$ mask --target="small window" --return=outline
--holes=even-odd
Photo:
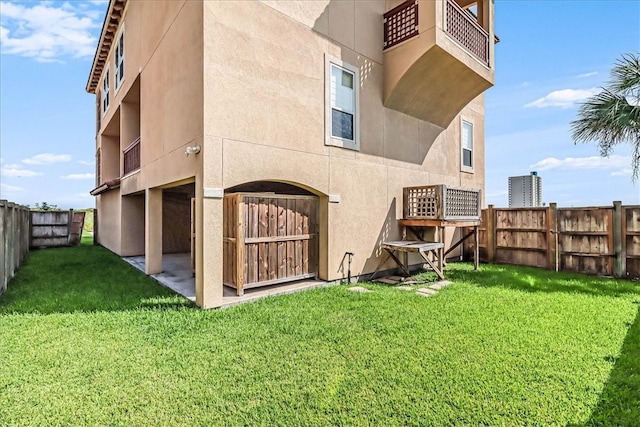
[[[461,165],[461,170],[469,172],[473,172],[473,124],[469,122],[462,120],[461,139],[462,150]]]
[[[119,88],[121,83],[124,79],[124,31],[122,31],[116,45],[114,58],[115,64],[114,68],[115,70],[115,86],[116,90]]]
[[[353,149],[359,149],[358,126],[358,98],[359,78],[357,69],[340,61],[327,58],[326,63],[326,72],[327,76],[326,89],[327,93],[326,102],[327,107],[326,116],[326,144]]]
[[[110,86],[109,81],[109,70],[105,71],[105,76],[103,80],[102,91],[102,111],[104,114],[107,110],[109,106],[110,98],[109,90]]]

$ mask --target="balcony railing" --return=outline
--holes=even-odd
[[[124,175],[139,169],[140,167],[140,137],[139,137],[131,143],[128,147],[123,150],[124,162]]]
[[[384,49],[389,48],[417,35],[418,35],[418,0],[409,0],[384,14]]]
[[[474,19],[473,15],[466,11],[453,0],[447,0],[446,21],[446,32],[486,65],[489,65],[489,35]]]
[[[96,185],[100,185],[101,183],[101,148],[98,148],[96,152]]]

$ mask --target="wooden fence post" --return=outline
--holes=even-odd
[[[7,262],[6,249],[8,236],[7,235],[7,230],[5,220],[7,213],[7,201],[3,200],[0,200],[0,296],[6,289],[8,280],[7,265],[6,267]]]
[[[547,251],[547,257],[548,269],[558,271],[559,269],[559,248],[556,243],[559,239],[557,217],[557,203],[549,203],[549,206],[546,211],[546,229]]]
[[[613,208],[612,229],[613,237],[613,248],[614,258],[613,273],[614,277],[622,277],[626,276],[626,254],[624,250],[623,240],[625,235],[624,230],[624,224],[623,211],[621,201],[613,201]]]
[[[487,209],[486,218],[486,246],[487,262],[491,264],[494,262],[495,252],[496,239],[495,222],[496,222],[495,217],[494,205],[490,204]]]

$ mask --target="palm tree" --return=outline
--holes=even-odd
[[[615,145],[623,143],[629,143],[633,146],[632,163],[632,179],[634,183],[640,174],[640,54],[626,54],[617,60],[611,72],[611,78],[607,87],[581,104],[578,113],[578,119],[571,122],[571,129],[574,142],[586,142],[597,141],[601,156],[606,157],[611,153]]]

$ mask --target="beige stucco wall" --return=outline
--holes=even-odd
[[[481,94],[444,128],[385,107],[385,70],[390,57],[382,51],[382,14],[399,2],[334,0],[302,1],[128,1],[121,27],[125,28],[125,80],[117,92],[112,76],[111,106],[101,121],[96,145],[120,161],[105,160],[111,178],[122,175],[121,151],[139,134],[141,141],[141,170],[123,177],[120,188],[97,196],[101,244],[122,255],[146,254],[148,274],[160,271],[162,252],[187,249],[184,237],[190,208],[185,202],[176,210],[166,205],[163,189],[192,184],[196,200],[196,300],[200,306],[211,307],[222,304],[222,235],[223,213],[219,190],[247,182],[266,180],[290,182],[310,190],[320,197],[320,277],[328,281],[343,278],[347,272],[340,264],[346,251],[356,253],[351,267],[354,275],[372,272],[379,262],[379,242],[400,237],[399,219],[402,215],[402,189],[407,186],[439,184],[484,188],[484,102]],[[339,59],[359,69],[360,82],[359,123],[360,147],[357,151],[325,145],[325,58]],[[460,126],[463,119],[474,123],[474,173],[461,172]],[[177,229],[168,228],[166,218],[178,212]],[[184,156],[186,146],[202,146],[200,154]],[[441,87],[442,96],[454,88]]]
[[[97,207],[109,205],[101,214],[100,232],[101,244],[121,255],[137,255],[145,253],[144,233],[145,225],[144,210],[140,216],[140,208],[144,209],[144,192],[151,188],[166,187],[194,181],[196,176],[201,174],[202,163],[198,155],[185,156],[185,147],[202,144],[203,127],[202,110],[203,89],[202,42],[202,3],[195,1],[128,1],[117,35],[125,31],[125,76],[119,88],[115,90],[113,48],[107,60],[111,74],[111,97],[109,109],[102,116],[96,144],[102,148],[102,181],[122,177],[119,193],[124,196],[139,194],[120,207],[113,207],[111,200],[117,198],[111,191],[97,196]],[[140,135],[141,169],[123,177],[122,150],[135,140]],[[165,225],[165,240],[163,244],[169,252],[185,248],[184,242],[177,243],[173,235],[185,235],[183,231],[175,231]],[[182,230],[190,218],[190,209],[182,209],[179,214],[187,216],[175,222]],[[150,215],[151,220],[162,224],[162,210]],[[121,229],[120,233],[111,233],[114,227]]]
[[[348,1],[286,2],[267,1],[263,2],[204,2],[204,64],[205,72],[204,127],[205,139],[215,140],[216,156],[206,156],[204,172],[217,170],[211,185],[227,188],[246,182],[262,180],[276,180],[296,183],[321,195],[338,195],[340,203],[329,203],[320,222],[328,225],[326,232],[327,250],[321,257],[321,277],[329,281],[343,277],[340,264],[345,252],[355,252],[351,271],[356,274],[372,272],[379,262],[379,243],[383,240],[400,238],[400,228],[397,221],[402,215],[402,187],[429,184],[445,184],[478,188],[484,188],[484,116],[482,95],[475,100],[445,129],[384,107],[383,102],[384,83],[381,16],[386,11],[384,2]],[[325,146],[325,57],[326,53],[360,69],[360,151]],[[461,173],[460,129],[461,117],[474,123],[474,173]]]

